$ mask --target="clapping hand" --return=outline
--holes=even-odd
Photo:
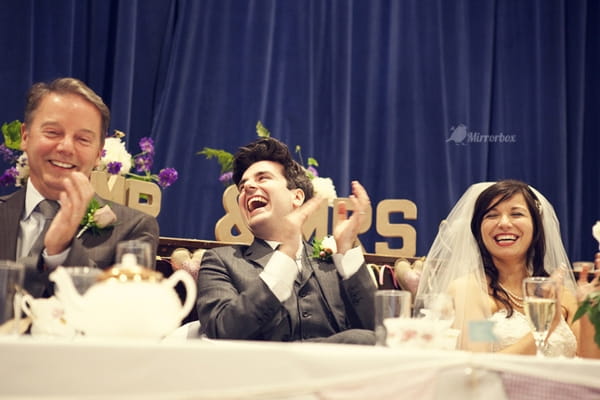
[[[341,202],[338,207],[338,218],[337,223],[333,230],[333,235],[336,241],[338,254],[344,254],[354,246],[357,239],[358,233],[366,214],[370,209],[370,199],[364,187],[357,181],[352,181],[352,193],[349,198],[353,206],[353,213],[348,217],[348,211],[345,203]]]
[[[87,210],[87,208],[94,194],[94,189],[88,177],[82,173],[76,171],[63,179],[64,190],[60,194],[59,200],[61,205],[60,209],[50,225],[44,239],[44,245],[48,255],[52,255],[57,254],[67,249],[70,245]]]
[[[595,269],[593,273],[594,276],[590,283],[588,281],[588,277],[590,273],[588,265],[584,265],[581,271],[577,282],[578,286],[577,291],[577,298],[578,302],[582,302],[588,295],[599,290],[600,290],[600,252],[597,252],[595,258]]]
[[[295,209],[284,218],[279,225],[280,229],[279,232],[281,243],[278,249],[292,258],[295,258],[299,244],[298,237],[302,236],[302,228],[307,219],[318,209],[325,200],[323,197],[315,196],[307,201],[299,207]]]

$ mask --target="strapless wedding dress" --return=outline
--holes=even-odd
[[[490,319],[495,322],[494,330],[497,340],[493,347],[493,351],[498,351],[516,342],[532,330],[531,329],[527,317],[522,313],[515,310],[510,318],[506,318],[507,313],[504,308],[493,314]],[[571,357],[575,356],[577,348],[577,344],[575,336],[565,320],[563,318],[549,337],[548,341],[548,345],[545,351],[545,355],[554,357],[558,356]]]

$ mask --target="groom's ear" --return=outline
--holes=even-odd
[[[304,202],[305,198],[305,195],[302,189],[298,188],[294,189],[293,190],[293,196],[292,203],[294,206],[294,208],[300,207]]]

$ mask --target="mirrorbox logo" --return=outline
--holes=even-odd
[[[481,143],[494,143],[509,144],[516,143],[517,141],[516,135],[512,135],[501,132],[497,134],[485,134],[475,131],[470,131],[467,126],[462,123],[450,129],[451,135],[445,142],[453,142],[458,145],[464,145],[474,143],[476,144]]]

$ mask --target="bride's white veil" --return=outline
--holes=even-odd
[[[471,224],[476,200],[483,191],[496,182],[484,182],[472,185],[458,201],[445,220],[441,222],[438,233],[426,257],[415,301],[415,307],[428,295],[448,294],[454,299],[455,315],[454,328],[461,330],[458,348],[481,351],[491,351],[491,342],[469,340],[468,330],[470,325],[480,323],[489,319],[493,303],[489,296],[482,258],[476,241],[471,231]],[[530,186],[540,203],[542,221],[545,237],[545,247],[544,268],[549,275],[564,265],[564,286],[575,295],[576,285],[570,263],[561,240],[559,223],[553,208],[546,198]]]

